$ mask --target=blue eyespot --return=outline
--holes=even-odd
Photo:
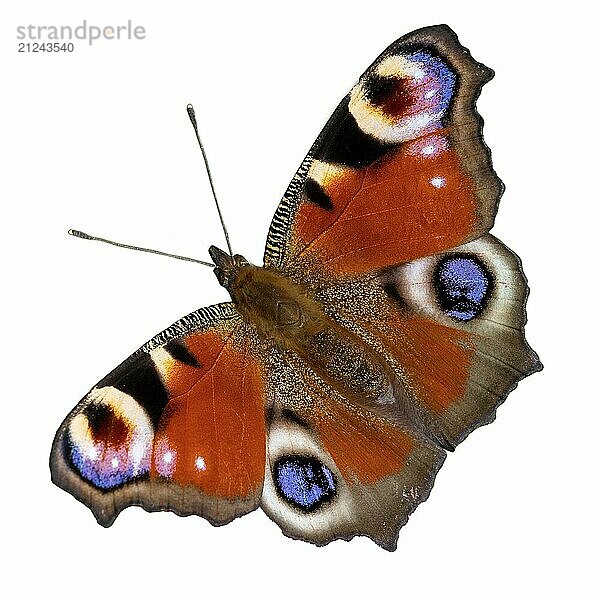
[[[484,310],[492,290],[493,278],[482,262],[472,255],[463,255],[459,256],[449,256],[440,261],[436,268],[434,275],[434,282],[440,306],[446,315],[453,319],[460,321],[470,321]]]
[[[415,62],[426,71],[426,79],[424,82],[429,84],[432,88],[428,88],[430,94],[425,94],[425,97],[441,111],[439,112],[444,112],[448,109],[456,83],[457,76],[444,61],[438,57],[432,55],[426,51],[416,51],[409,56],[410,62]]]
[[[287,502],[303,511],[314,511],[325,502],[333,498],[336,492],[336,485],[334,476],[330,469],[317,459],[311,457],[290,456],[279,459],[276,463],[274,469],[274,475],[277,491]]]
[[[100,459],[90,458],[89,454],[78,446],[69,441],[70,451],[70,460],[83,478],[87,480],[97,487],[103,490],[108,490],[117,487],[134,478],[133,468],[128,466],[122,467],[124,455],[123,451],[115,452],[111,452],[110,458],[103,449],[99,452],[97,447],[92,454]]]
[[[133,398],[110,388],[105,388],[99,391],[94,400],[88,403],[85,409],[73,416],[68,425],[63,442],[65,456],[71,463],[75,472],[101,490],[110,490],[149,473],[152,449],[153,431],[148,415]]]

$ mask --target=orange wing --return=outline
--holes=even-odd
[[[201,361],[203,353],[205,363],[193,372],[177,361],[167,360],[164,367],[159,363],[170,398],[163,413],[155,436],[154,455],[151,471],[152,478],[166,478],[182,486],[193,486],[207,496],[230,500],[260,496],[265,460],[264,392],[263,379],[259,364],[248,352],[249,343],[236,345],[232,342],[240,336],[231,336],[225,343],[220,335],[192,335],[185,342],[191,353]]]
[[[492,169],[489,154],[482,141],[481,124],[473,106],[483,84],[493,76],[492,71],[472,59],[448,27],[440,26],[420,30],[403,37],[388,48],[365,73],[337,109],[314,144],[287,191],[274,217],[267,241],[265,265],[278,267],[307,276],[314,270],[324,270],[338,277],[358,275],[455,247],[480,236],[491,227],[502,186]]]
[[[52,480],[90,507],[100,524],[108,527],[124,507],[137,504],[148,510],[171,510],[179,514],[199,514],[214,524],[222,524],[257,507],[262,490],[265,461],[264,379],[260,361],[250,352],[255,350],[251,335],[230,303],[202,309],[187,316],[149,342],[93,388],[65,420],[57,432],[51,454]]]

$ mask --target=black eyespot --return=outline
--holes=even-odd
[[[334,475],[328,467],[314,457],[294,456],[289,456],[278,459],[274,468],[274,475],[277,491],[288,503],[295,507],[307,512],[314,511],[327,501],[334,497],[337,489]]]
[[[450,255],[441,260],[436,267],[434,274],[434,283],[439,304],[446,315],[457,321],[469,321],[476,317],[484,310],[493,288],[493,277],[481,261],[473,255]]]
[[[383,109],[386,114],[392,116],[397,116],[405,114],[414,104],[416,99],[414,91],[411,88],[407,79],[403,78],[374,76],[366,86],[365,91],[366,96],[370,103]]]

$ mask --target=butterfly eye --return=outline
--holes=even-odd
[[[274,473],[277,491],[287,502],[303,511],[314,511],[327,501],[332,499],[336,493],[336,485],[334,475],[328,467],[314,457],[288,456],[279,459],[275,464]]]
[[[113,488],[144,474],[149,471],[153,437],[153,429],[148,415],[132,397],[113,388],[107,387],[98,391],[93,400],[85,409],[74,416],[69,425],[65,444],[67,456],[83,478],[102,489]]]
[[[474,256],[468,255],[444,257],[438,264],[434,273],[434,283],[438,301],[444,313],[453,319],[460,321],[469,321],[474,318],[483,310],[492,290],[492,276],[482,263]]]

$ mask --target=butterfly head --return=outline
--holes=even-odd
[[[209,254],[215,265],[214,272],[220,284],[227,289],[231,286],[233,279],[237,276],[239,269],[250,265],[248,261],[242,256],[237,254],[232,256],[215,246],[209,247]]]

